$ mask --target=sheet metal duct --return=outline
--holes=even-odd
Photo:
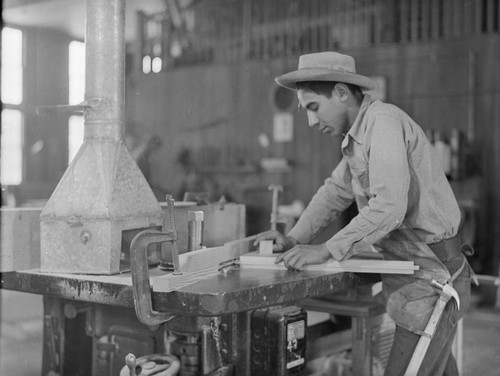
[[[119,272],[122,243],[122,233],[148,228],[162,228],[162,210],[149,185],[122,141],[124,116],[125,44],[124,40],[125,4],[124,0],[86,0],[86,73],[84,109],[85,129],[84,142],[53,193],[41,214],[41,271],[48,272],[103,274],[114,274]]]

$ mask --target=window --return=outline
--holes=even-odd
[[[69,104],[78,104],[84,101],[85,85],[85,45],[83,42],[73,41],[69,45]],[[68,125],[68,162],[71,162],[82,144],[84,137],[84,119],[82,115],[74,115],[69,118]]]
[[[23,163],[23,114],[20,108],[23,100],[23,34],[21,30],[7,27],[3,27],[2,33],[1,99],[3,106],[1,113],[0,178],[2,185],[18,185],[22,183]]]
[[[85,82],[85,45],[83,42],[73,41],[69,45],[69,104],[79,104],[84,100]]]
[[[83,142],[84,136],[84,121],[83,116],[79,115],[74,115],[69,118],[68,127],[68,162],[70,163],[73,159],[78,151]]]
[[[22,114],[20,110],[4,109],[1,113],[2,131],[1,146],[1,180],[3,185],[19,185],[22,180],[22,165],[23,161],[22,157],[23,143]]]
[[[10,104],[17,105],[21,104],[23,97],[23,74],[22,30],[6,27],[2,29],[2,58],[1,81],[1,99],[4,104]]]

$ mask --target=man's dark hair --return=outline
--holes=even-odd
[[[323,95],[330,98],[335,85],[340,82],[330,81],[306,81],[304,82],[297,82],[296,87],[297,90],[302,89],[308,91],[314,92],[314,93],[319,95]],[[362,94],[361,89],[356,85],[351,84],[347,83],[342,83],[345,84],[354,95]]]

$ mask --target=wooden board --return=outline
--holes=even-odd
[[[178,275],[170,274],[153,278],[151,278],[151,283],[154,291],[161,292],[168,292],[176,290],[207,277],[215,275],[219,272],[221,265],[235,261],[242,255],[254,249],[253,242],[255,241],[256,235],[225,243],[222,247],[204,248],[179,255],[180,269],[182,274]]]
[[[331,260],[326,263],[317,265],[307,265],[304,270],[335,272],[375,273],[400,274],[412,274],[420,268],[411,261],[398,261],[374,259],[366,259],[368,258],[358,259],[352,258],[344,261]],[[275,264],[276,255],[265,256],[261,255],[257,252],[252,252],[248,254],[240,256],[240,268],[252,268],[278,270],[286,269],[283,263]]]

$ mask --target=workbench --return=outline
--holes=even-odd
[[[264,307],[292,304],[306,298],[331,294],[374,283],[380,280],[379,274],[331,273],[315,271],[261,270],[233,268],[226,272],[211,276],[175,291],[164,293],[152,292],[154,310],[185,316],[231,316],[237,321],[238,335],[232,335],[239,338],[233,347],[231,358],[237,375],[249,375],[248,366],[248,357],[244,350],[249,344],[240,331],[250,331],[247,312]],[[1,273],[1,288],[11,290],[44,295],[44,315],[54,315],[54,304],[73,302],[78,306],[82,303],[84,307],[93,306],[127,307],[117,311],[124,315],[129,311],[133,313],[134,301],[131,277],[131,273],[124,273],[114,277],[121,279],[120,283],[112,282],[110,276],[90,276],[41,273],[37,270]],[[44,324],[44,362],[42,375],[55,366],[69,374],[68,367],[81,368],[82,364],[65,365],[55,364],[50,355],[51,349],[45,349],[46,345],[53,339],[45,333],[47,328]],[[151,268],[150,276],[166,273],[156,268]],[[92,374],[97,375],[96,367],[92,365]],[[72,341],[76,347],[83,345],[77,341]],[[65,344],[66,353],[70,346]]]

